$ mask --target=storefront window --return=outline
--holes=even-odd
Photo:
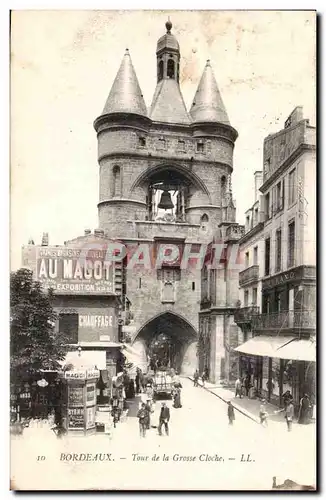
[[[262,378],[262,390],[268,394],[268,390],[269,384],[268,379],[269,381],[269,359],[268,357],[264,357],[263,359]]]
[[[273,357],[272,362],[271,385],[271,396],[279,397],[280,393],[280,360],[278,359],[274,359]]]

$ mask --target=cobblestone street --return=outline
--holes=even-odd
[[[164,489],[201,488],[204,483],[206,489],[268,489],[272,487],[272,477],[276,476],[278,484],[288,479],[304,484],[314,484],[315,425],[301,426],[294,424],[292,433],[288,433],[284,422],[264,428],[236,410],[236,418],[233,428],[228,425],[226,402],[200,387],[195,388],[189,379],[182,379],[182,409],[173,409],[171,400],[167,402],[171,409],[170,436],[159,436],[156,428],[151,428],[145,439],[139,437],[138,422],[136,415],[140,398],[133,401],[126,421],[118,424],[111,439],[102,434],[81,438],[70,437],[58,441],[50,430],[44,429],[27,429],[23,439],[12,439],[12,476],[18,489],[28,487],[30,476],[39,477],[36,488],[78,489],[82,476],[84,484],[80,487],[91,489],[142,489],[145,483],[148,489]],[[157,401],[150,423],[157,426],[161,401]],[[59,460],[64,455],[76,453],[75,460]],[[45,459],[37,460],[40,450]],[[85,461],[86,454],[92,454],[89,461]],[[158,460],[152,460],[154,455],[159,456]]]

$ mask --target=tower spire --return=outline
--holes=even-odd
[[[210,62],[208,59],[205,67],[194,98],[190,113],[193,122],[208,122],[221,123],[230,125],[229,119],[219,90],[216,81]]]
[[[171,33],[172,25],[169,17],[165,25],[167,32],[158,40],[156,53],[157,59],[157,85],[154,94],[149,114],[150,118],[154,121],[163,122],[189,124],[191,121],[186,108],[179,86],[180,60],[180,50],[178,41],[175,36]]]
[[[147,116],[147,111],[143,96],[139,84],[130,56],[129,49],[127,48],[109,94],[102,114],[121,113],[130,113],[145,116]]]

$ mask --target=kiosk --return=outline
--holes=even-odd
[[[77,367],[64,373],[64,378],[66,382],[67,399],[65,426],[68,434],[81,435],[88,435],[96,433],[95,417],[96,413],[97,383],[100,376],[100,371],[95,368]]]

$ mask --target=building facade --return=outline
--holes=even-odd
[[[180,64],[180,46],[172,31],[172,24],[167,21],[165,34],[158,40],[156,49],[157,69],[157,83],[151,105],[147,110],[128,49],[125,54],[102,112],[94,123],[98,141],[98,160],[100,172],[100,197],[98,205],[99,225],[107,236],[120,241],[129,250],[123,262],[123,295],[128,298],[134,322],[123,330],[128,336],[133,348],[143,360],[146,356],[151,343],[161,334],[169,336],[174,346],[173,359],[166,360],[182,373],[192,374],[199,364],[201,370],[206,364],[212,380],[219,379],[225,353],[225,340],[230,334],[232,312],[237,298],[237,287],[225,277],[213,276],[211,280],[218,291],[216,301],[205,305],[202,290],[203,270],[197,259],[205,259],[206,247],[216,241],[227,242],[229,248],[240,236],[241,230],[235,221],[235,207],[232,199],[231,180],[233,169],[233,153],[237,132],[231,125],[216,82],[210,62],[206,64],[190,110],[186,109],[179,84]],[[197,353],[202,335],[210,345],[209,354]],[[173,260],[169,257],[176,247],[178,256]],[[219,309],[213,312],[211,305]]]
[[[316,325],[316,136],[316,131],[303,116],[302,108],[297,106],[286,121],[284,127],[280,132],[268,136],[264,142],[264,162],[263,181],[260,190],[264,198],[265,218],[263,232],[263,254],[261,274],[261,312],[251,317],[251,327],[256,343],[244,344],[238,348],[240,352],[257,349],[257,353],[256,381],[257,389],[261,391],[271,400],[282,404],[282,394],[289,389],[297,404],[305,391],[314,399],[315,395]]]
[[[239,241],[239,248],[241,256],[242,269],[239,274],[239,305],[235,312],[235,322],[240,328],[240,334],[238,340],[240,345],[249,340],[253,335],[252,326],[252,317],[260,313],[262,309],[261,300],[262,295],[261,288],[261,282],[263,275],[263,269],[262,264],[264,256],[263,236],[265,215],[264,212],[264,199],[259,190],[263,181],[263,171],[256,171],[254,175],[254,203],[245,213],[245,233]],[[239,372],[240,376],[244,376],[248,372],[254,372],[252,367],[256,364],[254,359],[248,355],[242,355],[239,359]]]
[[[32,270],[34,279],[40,282],[44,289],[53,288],[53,307],[57,317],[55,327],[56,332],[64,333],[71,348],[67,355],[66,364],[75,363],[75,353],[79,350],[79,355],[88,366],[96,366],[101,372],[106,372],[102,377],[112,379],[117,373],[121,359],[119,337],[121,317],[121,279],[118,268],[105,268],[108,241],[101,230],[97,230],[92,234],[90,230],[86,230],[84,235],[67,242],[63,245],[50,246],[47,234],[45,234],[41,245],[30,244],[23,247],[22,252],[23,266]]]

